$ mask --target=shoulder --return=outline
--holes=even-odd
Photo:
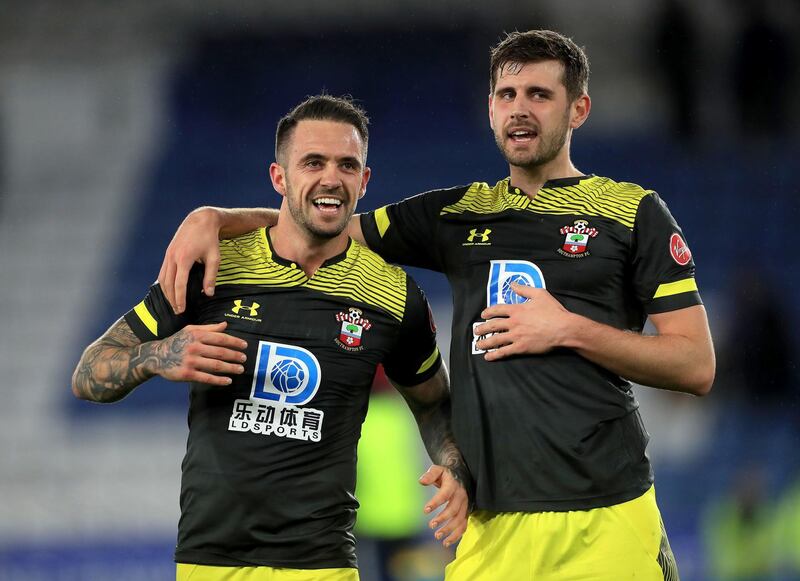
[[[649,195],[654,194],[653,190],[647,189],[635,183],[623,181],[619,182],[607,177],[595,176],[585,182],[586,186],[594,193],[600,197],[613,198],[621,202],[634,204],[638,205],[644,199]]]
[[[597,176],[592,176],[588,179],[581,180],[574,188],[581,197],[596,210],[598,214],[618,222],[631,229],[635,225],[641,206],[654,196],[655,192],[632,182],[619,182],[607,177]]]
[[[457,214],[468,212],[484,214],[489,213],[497,213],[510,208],[513,204],[513,197],[508,196],[510,180],[505,178],[492,185],[486,182],[473,182],[469,184],[447,190],[439,190],[448,194],[438,194],[443,202],[441,206],[440,214]]]
[[[374,252],[352,239],[343,259],[319,271],[311,281],[310,286],[327,294],[356,300],[385,312],[398,321],[402,321],[408,300],[408,276],[401,268],[390,264]]]
[[[387,263],[380,255],[352,239],[351,247],[347,254],[353,259],[353,274],[385,288],[400,289],[405,289],[409,277],[403,269],[395,265]]]
[[[220,258],[222,264],[229,263],[239,264],[256,260],[263,260],[268,252],[267,248],[266,239],[265,228],[260,228],[234,238],[220,241]]]

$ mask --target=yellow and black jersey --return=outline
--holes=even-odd
[[[494,511],[581,510],[623,502],[643,494],[652,484],[652,470],[645,452],[647,438],[629,382],[570,351],[562,348],[540,356],[521,356],[488,363],[477,348],[473,330],[486,306],[525,301],[510,288],[511,281],[546,289],[569,310],[620,329],[640,331],[648,314],[664,312],[700,304],[691,255],[678,226],[657,194],[630,183],[618,183],[604,177],[588,176],[548,181],[533,199],[504,179],[492,187],[484,183],[428,192],[361,216],[361,224],[368,246],[389,261],[445,272],[452,287],[454,306],[451,349],[453,422],[456,439],[477,484],[477,508]]]
[[[182,466],[181,515],[175,561],[206,565],[241,566],[263,565],[301,569],[355,567],[353,528],[357,503],[354,497],[357,443],[367,408],[369,390],[379,363],[394,382],[411,387],[429,379],[442,365],[426,299],[414,282],[401,269],[389,265],[368,249],[350,240],[347,251],[326,261],[310,279],[299,266],[274,254],[267,229],[221,243],[221,262],[215,296],[202,295],[202,267],[195,268],[190,275],[186,313],[175,316],[157,283],[144,300],[124,316],[142,342],[170,336],[186,325],[227,321],[227,333],[247,340],[245,374],[234,376],[231,387],[191,384],[187,451]]]

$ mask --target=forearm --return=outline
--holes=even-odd
[[[196,209],[190,214],[189,218],[196,220],[201,224],[218,230],[220,239],[230,239],[265,226],[271,227],[277,224],[279,211],[275,209],[263,208],[224,208],[207,206]]]
[[[277,224],[279,212],[277,209],[261,208],[254,208],[250,209],[244,208],[228,209],[218,208],[221,220],[219,234],[219,239],[230,239],[265,226],[271,227]]]
[[[436,464],[448,468],[467,490],[471,491],[471,478],[461,454],[456,445],[451,424],[451,409],[450,398],[448,397],[435,404],[424,408],[412,409],[419,428],[420,436],[431,459]]]
[[[156,374],[155,365],[158,355],[158,342],[152,342],[131,346],[122,346],[108,342],[101,338],[85,350],[74,372],[72,380],[72,392],[78,398],[101,403],[110,403],[118,401],[126,396],[139,385]]]
[[[640,384],[658,388],[700,395],[705,395],[710,389],[714,374],[714,356],[710,341],[695,333],[686,334],[661,332],[657,335],[645,335],[621,330],[595,322],[579,315],[572,315],[571,322],[566,328],[565,336],[561,346],[573,349],[585,358],[614,373]]]

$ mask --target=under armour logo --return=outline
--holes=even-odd
[[[238,315],[243,308],[249,311],[249,316],[254,317],[258,315],[257,309],[261,306],[259,303],[255,302],[250,306],[242,304],[242,299],[237,299],[233,301],[235,306],[231,310]]]
[[[468,242],[475,242],[475,238],[479,238],[479,241],[484,243],[489,241],[489,236],[493,230],[487,228],[481,232],[478,232],[477,228],[474,228],[469,231],[470,234],[467,239]]]

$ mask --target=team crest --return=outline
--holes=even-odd
[[[347,313],[341,312],[337,313],[336,320],[341,323],[340,331],[338,336],[335,340],[336,344],[348,351],[359,351],[363,350],[362,340],[363,338],[363,333],[371,328],[372,324],[362,316],[362,312],[359,308],[350,307]]]
[[[590,228],[587,221],[579,219],[574,221],[573,225],[569,226],[565,226],[560,229],[560,233],[566,236],[562,247],[557,250],[559,253],[570,258],[581,258],[589,255],[588,244],[590,239],[596,237],[599,233],[596,228]]]

